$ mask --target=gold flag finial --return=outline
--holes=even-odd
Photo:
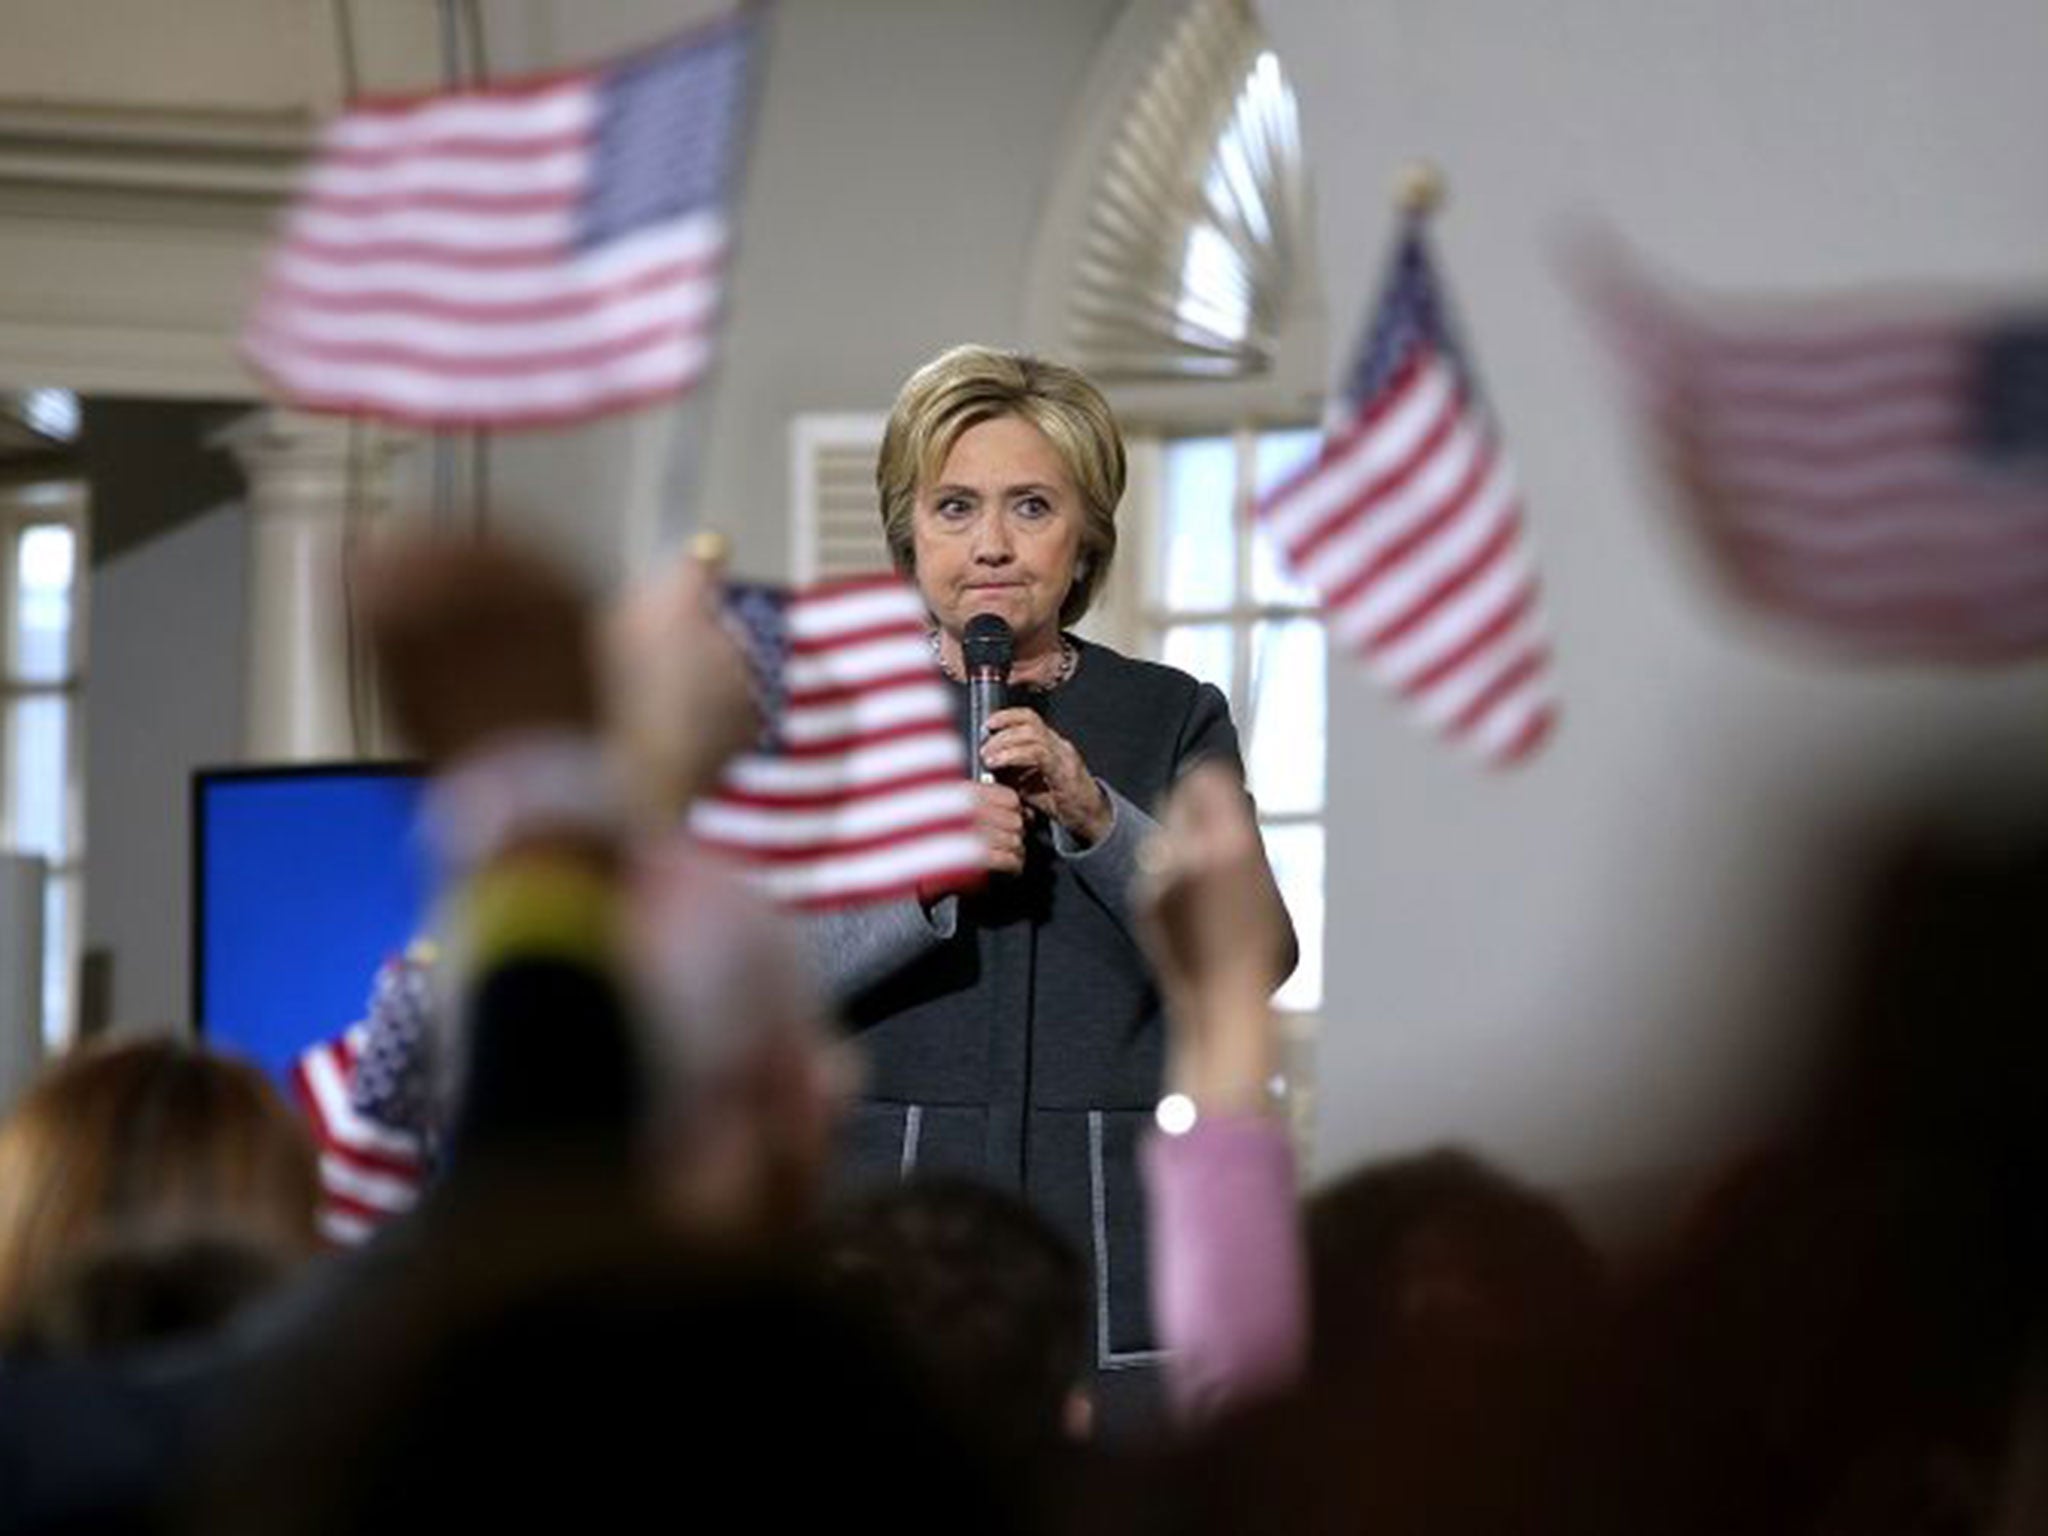
[[[1429,161],[1417,160],[1404,167],[1397,181],[1397,203],[1403,213],[1414,218],[1427,217],[1441,207],[1446,195],[1444,178],[1436,166]]]
[[[731,545],[729,538],[722,532],[712,529],[701,529],[692,536],[687,547],[691,558],[707,565],[722,567],[730,557]]]

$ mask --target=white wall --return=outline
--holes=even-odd
[[[700,493],[706,516],[739,532],[739,551],[758,569],[778,569],[786,556],[786,422],[795,411],[885,408],[909,370],[943,347],[966,339],[1015,344],[1020,334],[1027,259],[1073,103],[1118,7],[1110,0],[958,5],[915,0],[803,0],[781,6],[742,229],[743,248]]]
[[[708,399],[574,432],[539,434],[494,448],[494,479],[519,523],[577,547],[596,576],[615,575],[631,516],[622,503],[633,487],[658,487],[658,517],[671,542],[701,519],[734,537],[736,569],[774,577],[788,568],[788,419],[797,412],[882,408],[917,362],[964,338],[1013,343],[1019,336],[1028,254],[1075,98],[1119,7],[1114,0],[955,4],[921,0],[783,0],[771,9],[770,50],[743,203],[721,360]],[[486,7],[496,69],[518,69],[599,58],[724,7],[696,0],[508,0]]]
[[[1557,236],[1572,216],[1597,214],[1663,267],[1727,290],[1816,290],[1918,279],[2039,287],[2048,216],[2038,148],[2048,140],[2048,10],[2033,0],[1920,1],[1554,0],[1539,6],[1469,0],[1263,0],[1270,27],[1303,99],[1332,316],[1355,326],[1385,254],[1394,172],[1414,154],[1440,162],[1452,188],[1438,246],[1524,483],[1555,624],[1565,724],[1546,756],[1520,774],[1491,779],[1420,737],[1359,679],[1339,683],[1334,697],[1330,965],[1319,1162],[1326,1171],[1376,1151],[1451,1138],[1472,1140],[1585,1197],[1687,1167],[1740,1134],[1816,959],[1815,942],[1840,865],[1814,857],[1836,829],[1924,768],[1957,755],[1988,780],[2048,757],[2048,677],[2040,667],[1973,677],[1846,669],[1775,649],[1712,594],[1626,432],[1612,378],[1563,282]]]
[[[86,949],[108,951],[112,958],[108,1020],[119,1025],[185,1023],[190,1017],[189,786],[193,769],[232,764],[241,748],[248,516],[239,506],[215,510],[93,567],[88,672],[86,699]]]

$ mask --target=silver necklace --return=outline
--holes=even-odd
[[[1059,637],[1060,662],[1056,672],[1050,681],[1041,685],[1027,685],[1042,693],[1048,693],[1064,685],[1073,677],[1078,666],[1078,650],[1064,634]],[[964,684],[967,680],[947,662],[941,643],[939,632],[935,629],[928,632],[928,640],[933,656],[943,674],[951,681]]]

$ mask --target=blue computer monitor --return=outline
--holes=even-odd
[[[433,893],[429,861],[414,828],[423,778],[408,766],[321,765],[200,770],[193,781],[193,1015],[208,1043],[245,1055],[282,1080],[302,1051],[362,1017],[376,969],[418,934]]]

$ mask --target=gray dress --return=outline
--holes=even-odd
[[[1023,1193],[1077,1246],[1094,1275],[1092,1358],[1097,1374],[1125,1372],[1155,1359],[1148,1304],[1145,1225],[1135,1149],[1160,1093],[1165,1040],[1161,1001],[1137,943],[1129,895],[1137,848],[1155,824],[1149,812],[1183,771],[1202,758],[1240,759],[1223,694],[1177,670],[1075,640],[1080,655],[1073,677],[1052,692],[1018,694],[1076,747],[1113,802],[1114,828],[1095,846],[1078,850],[1059,828],[1031,830],[1022,874],[992,877],[982,892],[925,910],[909,901],[826,917],[810,928],[817,963],[867,1058],[866,1095],[851,1115],[841,1154],[842,1182],[857,1185],[919,1171],[971,1175]]]

